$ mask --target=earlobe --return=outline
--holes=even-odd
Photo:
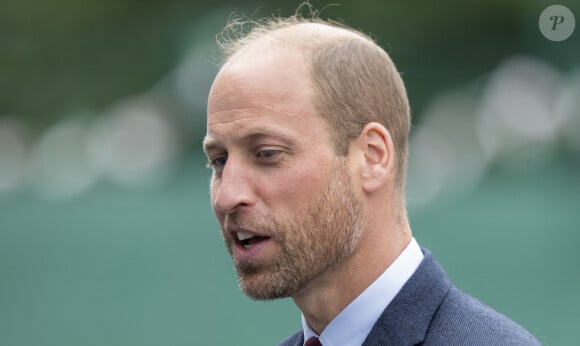
[[[375,191],[384,185],[389,180],[392,170],[394,150],[392,139],[387,129],[383,125],[373,122],[366,125],[361,132],[360,137],[362,147],[364,155],[364,160],[362,172],[362,183],[363,189],[367,192],[371,192]]]

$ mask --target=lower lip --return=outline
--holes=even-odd
[[[274,241],[270,238],[267,238],[256,243],[246,249],[242,244],[238,242],[234,242],[233,253],[233,257],[235,261],[246,261],[251,260],[256,258],[265,251],[266,247],[267,247]]]

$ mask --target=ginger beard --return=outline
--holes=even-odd
[[[288,220],[279,220],[271,218],[258,218],[238,212],[226,215],[227,223],[255,230],[271,237],[278,248],[274,260],[261,258],[255,260],[234,262],[240,287],[244,293],[252,299],[263,300],[289,297],[305,287],[315,278],[354,252],[359,243],[364,223],[363,208],[353,191],[351,179],[345,164],[341,162],[337,170],[330,172],[319,192],[308,212],[302,219],[295,217]],[[232,239],[226,236],[222,228],[222,234],[228,250],[232,255]]]

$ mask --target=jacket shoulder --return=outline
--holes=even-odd
[[[456,288],[451,282],[440,265],[427,249],[422,249],[425,257],[415,272],[387,307],[365,340],[364,346],[389,345],[539,345],[538,341],[528,332],[513,321]]]
[[[425,340],[425,345],[454,344],[485,345],[499,344],[514,345],[540,345],[539,341],[525,329],[510,319],[453,286],[442,302],[429,327]]]

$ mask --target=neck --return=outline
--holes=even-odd
[[[411,231],[406,217],[402,222],[396,222],[394,217],[391,223],[381,223],[369,224],[361,239],[360,244],[351,255],[327,270],[311,282],[303,289],[292,296],[295,303],[301,310],[309,326],[319,335],[333,319],[382,274],[396,259],[409,243],[411,238]]]

